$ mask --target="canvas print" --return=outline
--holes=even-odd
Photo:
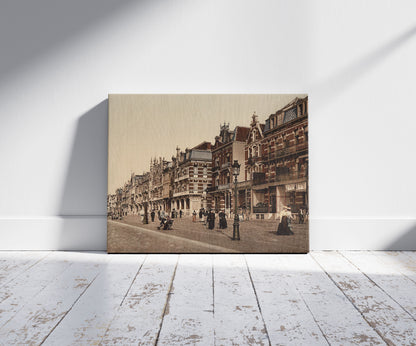
[[[111,94],[109,98],[109,149],[108,163],[107,228],[109,253],[307,253],[309,248],[308,117],[308,96],[304,94],[275,94],[185,95]]]

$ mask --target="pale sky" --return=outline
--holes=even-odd
[[[129,179],[131,173],[140,174],[149,170],[150,158],[160,156],[170,161],[172,156],[176,154],[176,145],[183,151],[186,147],[191,148],[204,141],[214,142],[214,138],[219,134],[221,124],[230,122],[230,130],[237,126],[249,126],[253,112],[257,114],[261,123],[271,114],[284,106],[296,97],[305,97],[307,94],[223,94],[219,95],[209,94],[202,95],[190,94],[165,94],[157,95],[141,94],[136,95],[110,94],[109,99],[109,130],[108,189],[109,193],[113,193]]]

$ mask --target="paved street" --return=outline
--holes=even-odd
[[[273,220],[253,220],[240,222],[240,241],[232,241],[233,220],[227,219],[228,228],[224,230],[218,229],[218,221],[214,230],[209,230],[203,223],[198,221],[194,223],[190,217],[174,219],[173,230],[166,231],[157,230],[158,222],[151,222],[147,225],[143,224],[138,216],[127,216],[120,220],[108,220],[108,252],[113,253],[121,252],[126,253],[228,253],[236,252],[243,253],[307,253],[308,237],[308,225],[292,224],[293,236],[276,235],[278,221]]]

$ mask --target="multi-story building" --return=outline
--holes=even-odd
[[[308,209],[308,97],[301,99],[297,98],[275,113],[270,115],[263,126],[258,122],[258,118],[254,115],[246,145],[246,180],[251,180],[251,188],[247,188],[251,203],[251,213],[257,218],[276,218],[283,206],[290,206],[295,213],[301,208]]]
[[[137,183],[135,187],[136,202],[138,206],[139,213],[143,210],[144,210],[145,203],[148,203],[148,207],[150,204],[150,174],[151,173],[147,172],[145,173],[137,176]]]
[[[163,158],[159,157],[159,159],[153,159],[150,164],[150,178],[149,182],[150,194],[150,205],[151,209],[158,210],[166,209],[165,204],[163,190],[165,182],[164,181],[164,177],[168,178],[168,183],[171,179],[164,174],[166,168],[168,168],[169,162]]]
[[[171,212],[173,192],[174,178],[174,160],[171,160],[173,161],[167,163],[167,164],[164,168],[162,173],[163,175],[163,181],[162,196],[163,202],[162,209],[168,212]]]
[[[211,207],[217,211],[223,210],[228,214],[231,212],[234,198],[233,189],[233,182],[232,165],[235,159],[239,162],[241,172],[245,172],[245,146],[249,129],[246,127],[236,126],[234,130],[230,130],[229,125],[224,123],[220,128],[220,135],[215,137],[215,142],[212,148],[212,186],[208,191],[212,203]],[[236,180],[240,183],[244,181],[244,175],[240,174]]]
[[[110,217],[115,217],[117,214],[117,195],[115,194],[111,194],[107,195],[107,215]]]
[[[191,149],[187,149],[183,152],[177,147],[177,151],[176,158],[173,158],[172,172],[173,178],[171,204],[171,210],[183,211],[185,215],[190,215],[194,210],[198,211],[199,209],[207,206],[206,191],[211,185],[211,166],[212,160],[211,143],[204,142]]]
[[[108,212],[116,216],[134,215],[139,214],[145,209],[164,210],[170,212],[174,209],[188,215],[201,208],[212,208],[230,213],[234,210],[234,183],[231,166],[236,159],[240,165],[240,174],[237,179],[238,200],[237,205],[240,212],[249,212],[252,218],[263,219],[277,218],[283,206],[290,206],[295,214],[300,208],[308,209],[308,98],[297,98],[268,117],[263,125],[259,122],[258,116],[254,113],[249,127],[236,126],[232,131],[227,123],[220,126],[220,132],[212,146],[210,142],[204,142],[193,148],[182,151],[177,147],[176,154],[170,162],[162,158],[151,160],[149,171],[141,175],[132,174],[129,181],[113,195],[109,195],[107,200]]]

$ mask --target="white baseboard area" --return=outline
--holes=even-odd
[[[0,250],[47,250],[106,251],[107,246],[106,239],[106,216],[60,216],[58,217],[21,218],[0,218]],[[329,219],[312,219],[310,226],[310,250],[416,250],[416,219]]]
[[[310,250],[416,250],[416,219],[349,219],[331,218],[323,219],[312,219],[310,226]]]
[[[107,246],[106,231],[106,216],[59,216],[57,217],[21,218],[0,218],[0,250],[74,250],[83,251],[94,250],[92,251],[106,250]]]

